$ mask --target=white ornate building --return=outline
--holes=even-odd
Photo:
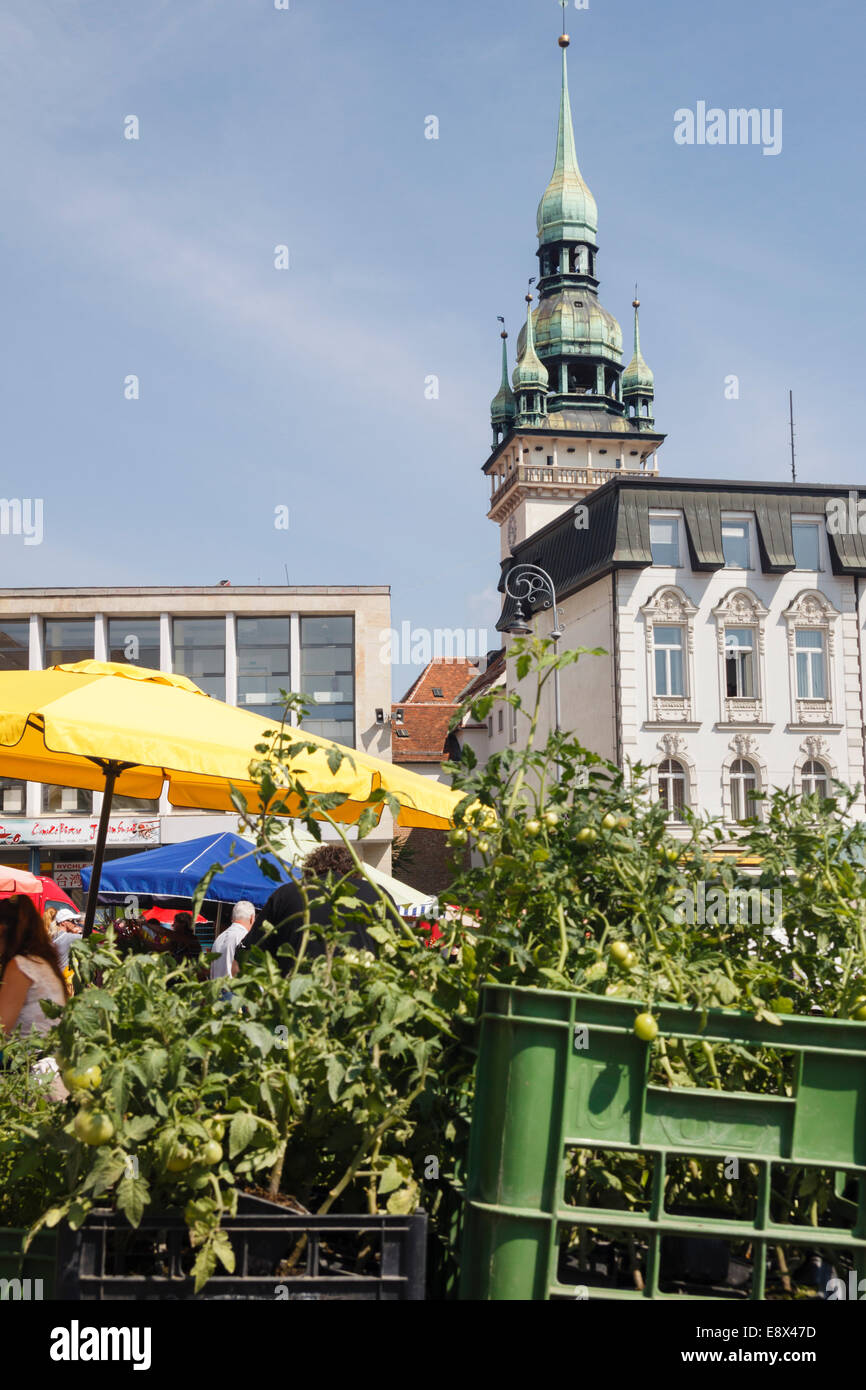
[[[834,778],[853,786],[864,782],[863,645],[866,536],[834,534],[827,524],[827,502],[841,490],[811,486],[648,479],[636,483],[623,476],[586,497],[584,517],[568,510],[518,548],[502,567],[504,572],[524,562],[548,571],[556,587],[563,647],[602,647],[606,655],[584,658],[561,675],[562,724],[595,751],[622,765],[640,762],[651,769],[652,784],[675,818],[684,804],[737,822],[757,808],[749,794],[784,787],[799,791],[831,791]],[[506,633],[515,620],[515,604],[507,597],[499,625]],[[552,611],[538,607],[535,623],[541,632],[552,629]],[[548,728],[553,720],[552,695],[545,716]]]

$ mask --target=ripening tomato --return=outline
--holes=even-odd
[[[113,1122],[109,1116],[100,1112],[93,1112],[83,1107],[78,1113],[74,1122],[74,1130],[77,1138],[83,1143],[92,1147],[99,1147],[110,1141],[115,1132]]]
[[[643,1012],[635,1018],[634,1031],[639,1039],[648,1043],[653,1041],[658,1036],[658,1024],[653,1015],[649,1012]]]
[[[70,1066],[62,1072],[63,1081],[71,1092],[97,1089],[101,1083],[102,1077],[101,1068],[97,1065],[80,1070]]]
[[[179,1173],[187,1170],[193,1164],[193,1155],[191,1150],[184,1146],[179,1146],[172,1151],[166,1162],[166,1170],[173,1173]]]

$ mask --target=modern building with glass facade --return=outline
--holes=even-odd
[[[387,586],[303,587],[227,587],[0,590],[0,670],[35,669],[91,659],[124,662],[186,675],[206,693],[266,717],[281,717],[280,691],[298,691],[313,705],[302,726],[311,732],[386,759],[391,756],[388,724],[377,723],[376,710],[391,707],[390,666],[382,657],[381,633],[390,629],[390,592]],[[0,863],[40,864],[44,873],[89,858],[90,828],[101,808],[100,794],[3,778],[0,757]],[[177,842],[230,826],[233,816],[175,810],[165,800],[150,802],[115,796],[109,844],[119,853],[158,843]],[[364,857],[379,868],[389,868],[391,832],[384,816],[382,826],[363,842]]]

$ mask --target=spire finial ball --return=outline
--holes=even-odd
[[[558,43],[561,48],[567,48],[570,44],[570,38],[568,34],[563,33],[558,39]]]
[[[508,335],[506,331],[502,329],[500,336],[502,340],[507,339]]]
[[[525,302],[529,303],[528,304],[532,302],[532,297],[531,293],[527,293],[525,297]]]
[[[634,308],[638,308],[640,306],[640,302],[637,298],[632,301],[632,305]]]

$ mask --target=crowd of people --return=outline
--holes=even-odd
[[[141,920],[121,923],[117,939],[128,947],[135,941],[141,949],[168,950],[177,961],[198,962],[199,979],[231,979],[242,969],[244,952],[255,945],[272,953],[282,969],[289,969],[292,958],[280,948],[286,945],[296,952],[306,926],[312,927],[304,949],[309,960],[323,953],[327,944],[317,930],[332,923],[337,912],[345,947],[376,952],[375,943],[367,928],[370,907],[380,900],[380,890],[356,870],[351,854],[343,845],[320,845],[304,862],[302,885],[293,878],[274,891],[258,914],[253,903],[244,899],[233,905],[230,924],[217,936],[210,952],[204,952],[189,912],[178,912],[171,930],[153,936],[143,931]],[[67,907],[49,907],[42,916],[30,898],[20,894],[0,900],[0,1040],[17,1028],[22,1034],[48,1032],[52,1022],[40,1007],[43,1000],[63,1005],[72,989],[72,949],[82,933],[82,915]],[[336,884],[362,906],[346,910],[335,906]]]

